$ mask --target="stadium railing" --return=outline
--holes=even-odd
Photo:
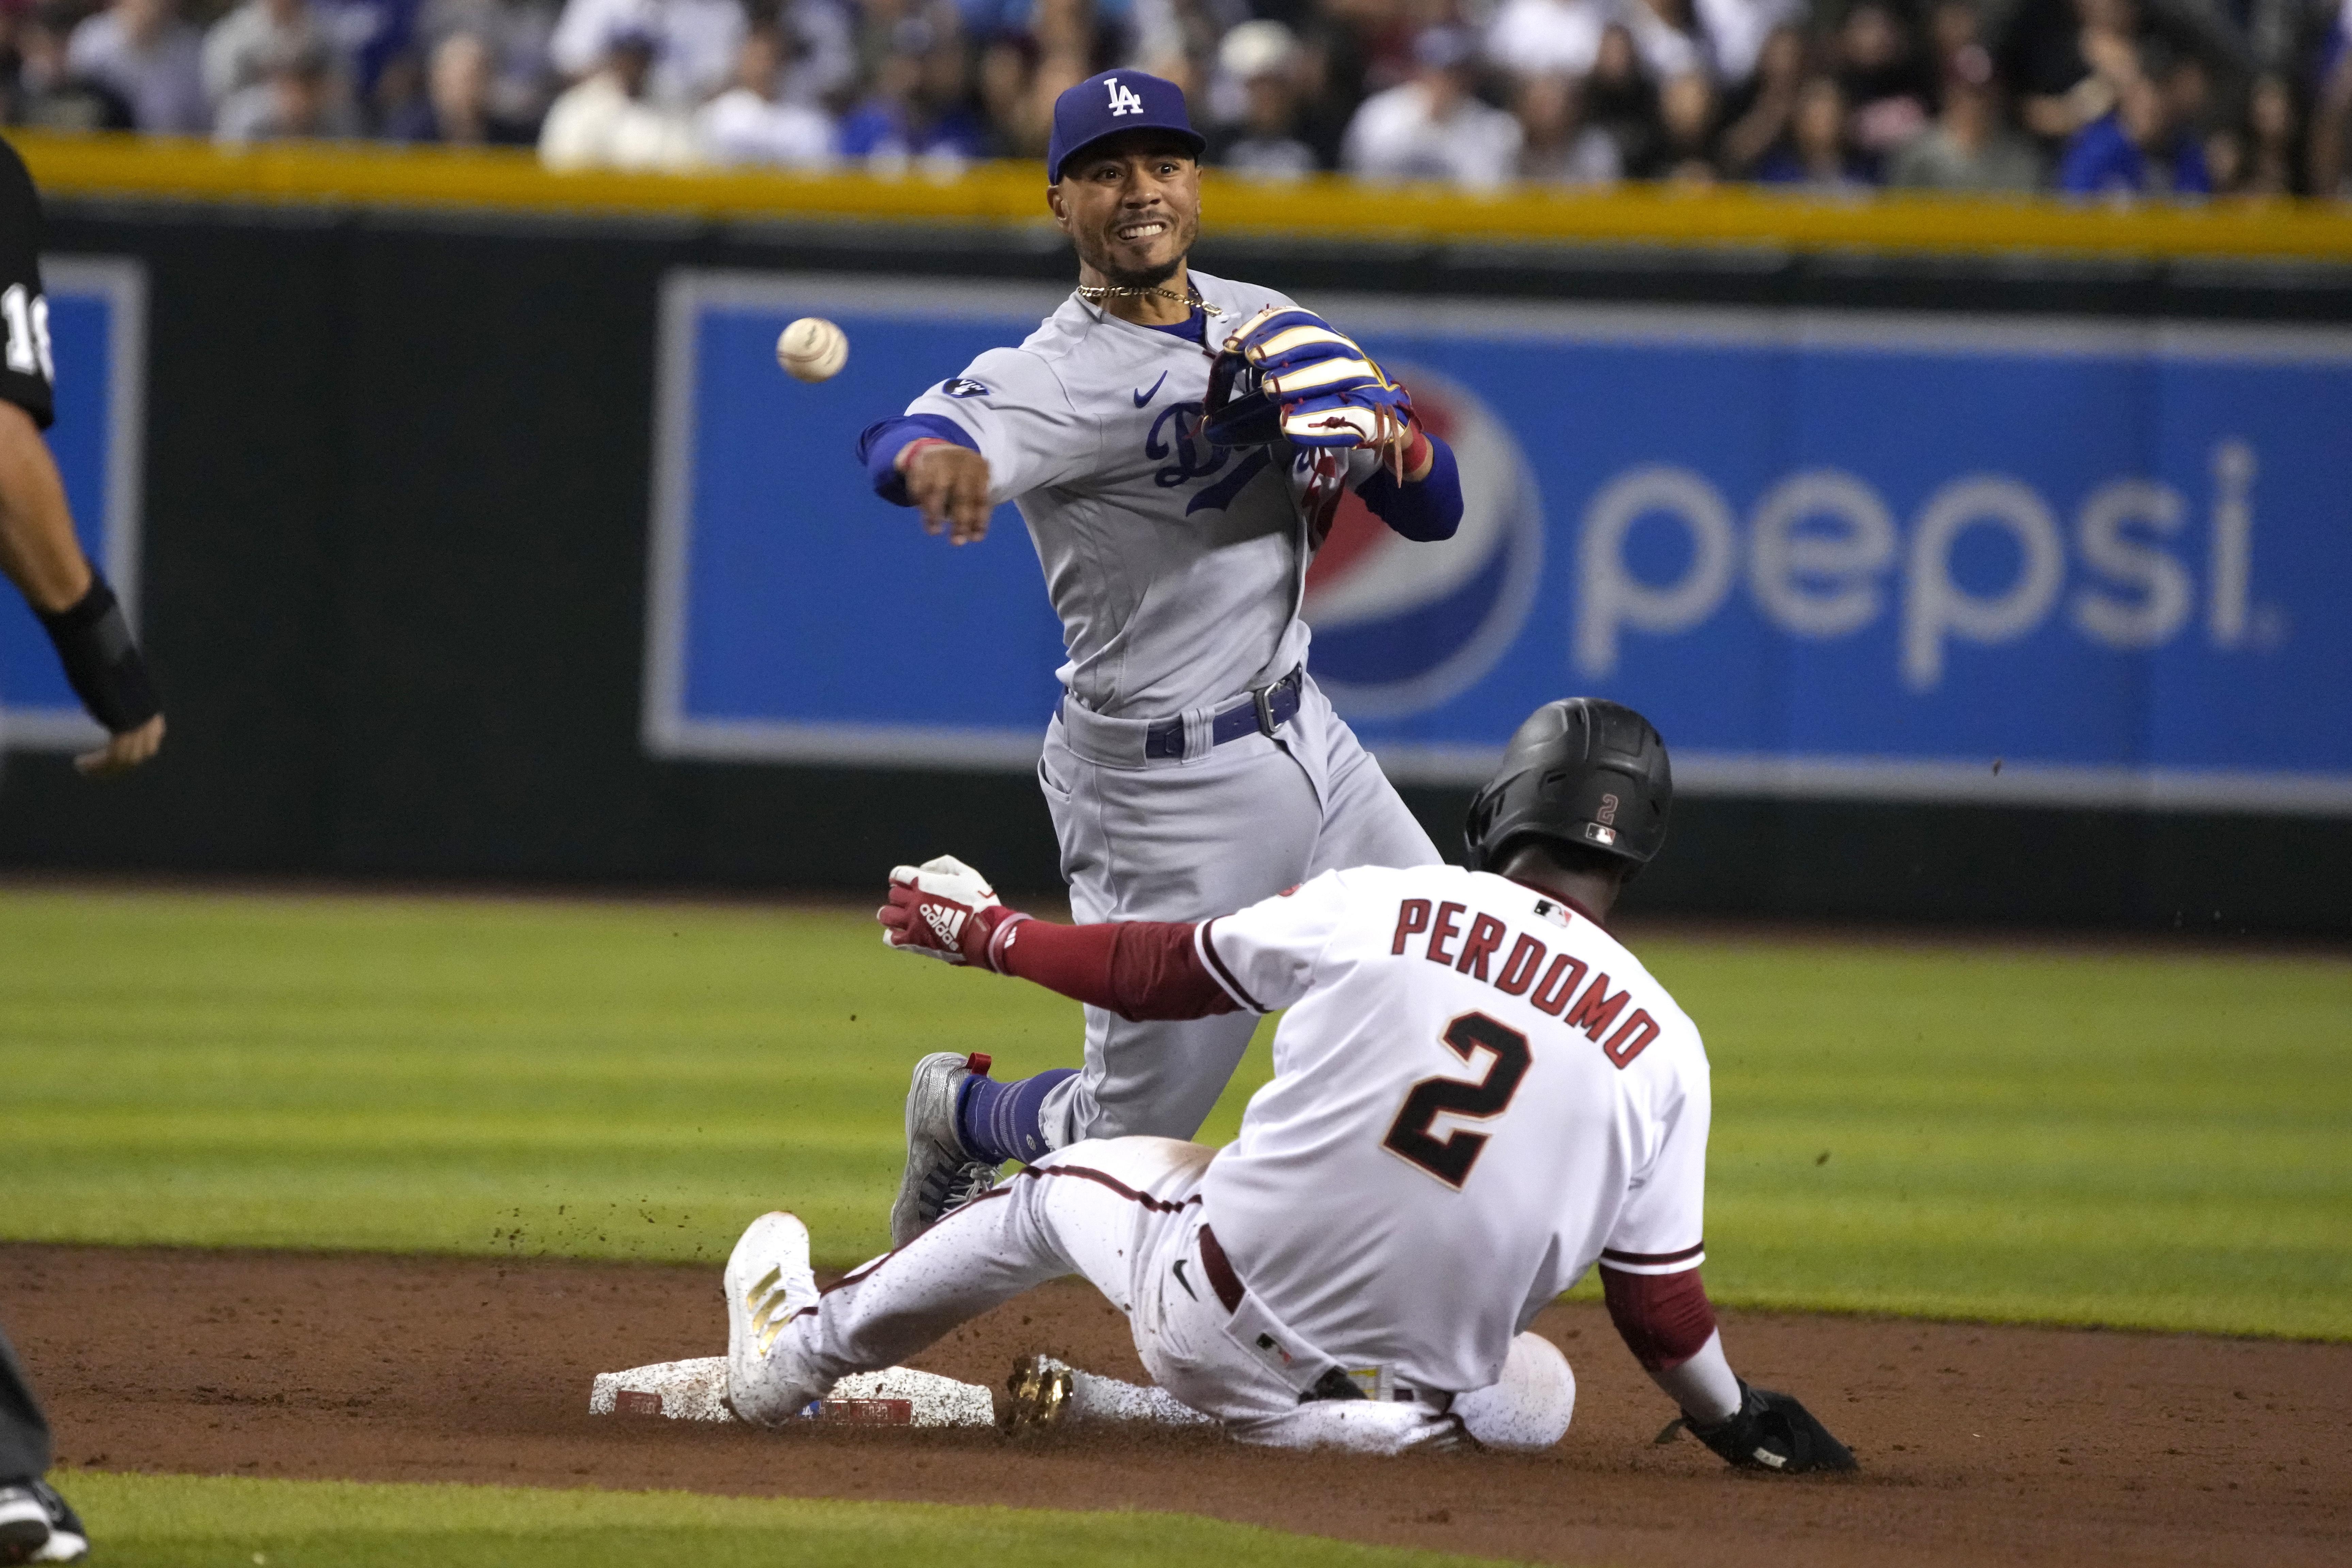
[[[1734,185],[1702,190],[1640,184],[1594,192],[1518,189],[1486,195],[1435,186],[1380,186],[1330,175],[1286,184],[1256,183],[1210,173],[1205,201],[1222,233],[1566,244],[1633,244],[1919,253],[2032,252],[2070,255],[2352,261],[2352,206],[2278,200],[2112,205],[2042,196],[1992,197],[1899,193],[1845,199]],[[40,185],[54,195],[383,206],[663,214],[721,219],[887,219],[1022,226],[1045,223],[1037,167],[1025,162],[971,165],[950,177],[761,172],[662,174],[547,172],[526,150],[470,150],[314,142],[227,150],[199,141],[121,135],[59,136],[11,132]]]

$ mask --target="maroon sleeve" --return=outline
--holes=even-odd
[[[1633,1274],[1603,1266],[1600,1269],[1607,1307],[1615,1327],[1641,1365],[1653,1372],[1668,1371],[1688,1360],[1704,1347],[1717,1327],[1697,1268],[1663,1275]]]
[[[999,969],[1087,1004],[1103,1007],[1129,1019],[1187,1019],[1236,1011],[1239,1005],[1221,988],[1198,958],[1192,923],[1122,921],[1071,927],[1030,918],[1008,930],[996,956]]]

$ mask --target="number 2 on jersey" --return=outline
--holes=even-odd
[[[1444,1078],[1425,1079],[1412,1086],[1381,1144],[1450,1186],[1461,1188],[1490,1135],[1457,1129],[1442,1141],[1430,1131],[1441,1113],[1482,1120],[1497,1116],[1507,1108],[1530,1064],[1531,1051],[1526,1036],[1486,1015],[1474,1012],[1452,1019],[1440,1037],[1444,1044],[1467,1062],[1482,1048],[1493,1057],[1483,1077],[1475,1080]]]

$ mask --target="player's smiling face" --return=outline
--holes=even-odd
[[[1059,226],[1074,239],[1082,264],[1107,283],[1126,286],[1161,284],[1174,275],[1198,237],[1201,179],[1196,159],[1181,141],[1148,132],[1104,141],[1066,163],[1060,182],[1049,188],[1049,201]]]

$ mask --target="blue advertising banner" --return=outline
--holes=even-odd
[[[1366,342],[1462,457],[1467,514],[1454,540],[1429,546],[1396,539],[1350,499],[1307,581],[1312,670],[1394,777],[1477,779],[1517,721],[1543,700],[1580,691],[1628,701],[1659,723],[1688,792],[2352,814],[2352,331],[2329,329],[1331,297],[1307,300]],[[659,755],[992,767],[1026,765],[1052,705],[1061,640],[1016,511],[1003,508],[985,542],[953,550],[872,497],[850,453],[856,433],[992,345],[1020,341],[1062,290],[680,271],[665,296],[646,703],[646,742]],[[805,387],[775,369],[775,335],[802,314],[838,321],[853,346],[839,377]]]
[[[42,264],[49,355],[53,363],[56,420],[47,435],[85,553],[105,572],[137,626],[145,367],[145,274],[140,262],[116,258],[44,257]],[[45,632],[20,597],[8,592],[0,606],[0,740],[14,749],[79,750],[103,741],[103,731],[86,715],[67,682]]]

